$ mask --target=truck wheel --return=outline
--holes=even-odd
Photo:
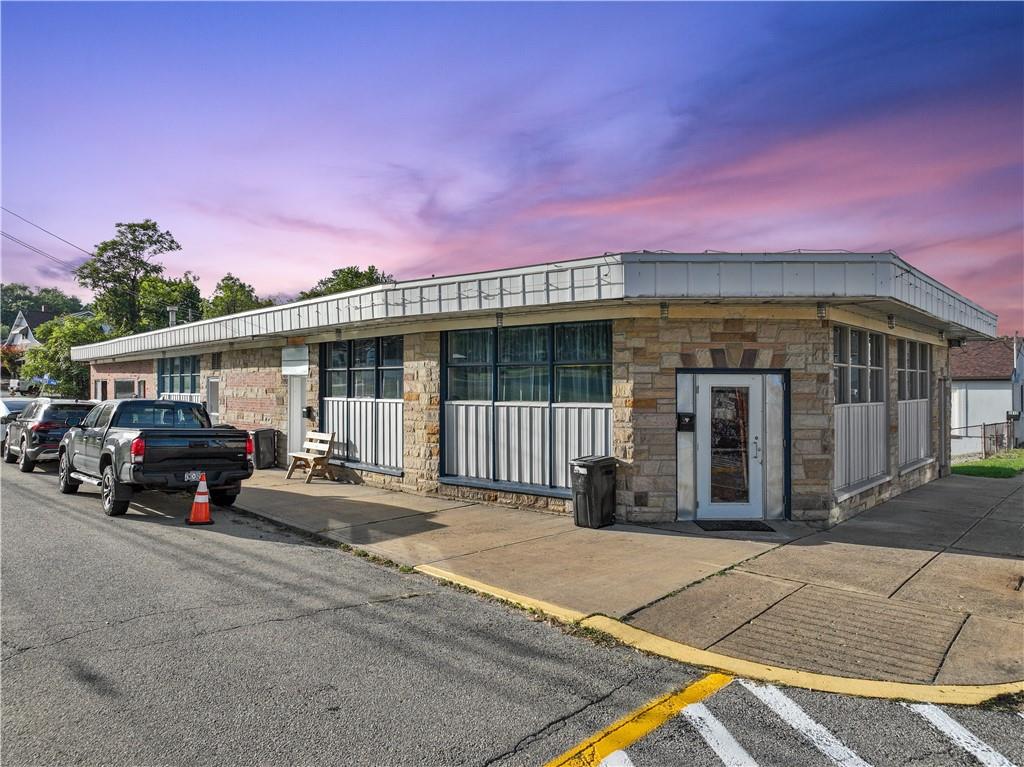
[[[29,473],[33,471],[35,467],[35,461],[31,459],[28,455],[27,447],[24,441],[21,442],[18,466],[20,472]]]
[[[17,456],[13,454],[10,450],[10,444],[9,440],[5,440],[3,450],[3,459],[5,463],[12,464],[17,461]]]
[[[76,494],[81,484],[81,483],[72,479],[70,461],[66,451],[60,455],[58,471],[58,488],[60,493],[65,494]]]
[[[238,495],[237,493],[229,493],[225,492],[211,491],[210,496],[211,501],[214,505],[222,507],[231,507],[235,502]]]
[[[101,497],[104,513],[108,516],[119,516],[125,514],[128,509],[130,501],[126,500],[115,500],[115,491],[120,485],[115,476],[112,464],[108,464],[103,470],[101,488]]]

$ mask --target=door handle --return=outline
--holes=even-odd
[[[759,440],[759,435],[753,435],[753,453],[752,458],[755,460],[760,460],[761,454]]]

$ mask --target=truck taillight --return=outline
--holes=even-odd
[[[55,422],[43,421],[45,422],[38,422],[30,426],[30,430],[34,432],[42,430],[47,430],[57,428],[62,425]]]
[[[140,463],[143,461],[145,450],[145,442],[143,438],[139,437],[133,439],[130,445],[130,449],[131,459],[133,463]]]
[[[249,434],[246,440],[246,451],[247,459],[251,461],[253,458],[255,450],[254,447],[254,441],[253,436]]]

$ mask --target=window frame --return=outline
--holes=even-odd
[[[931,382],[932,354],[931,345],[924,342],[914,341],[907,339],[898,339],[897,361],[898,401],[909,401],[930,400],[932,387]],[[920,396],[923,388],[925,396]]]
[[[200,355],[184,355],[174,357],[162,357],[157,360],[156,380],[157,386],[157,397],[165,393],[200,394]]]
[[[833,391],[833,405],[885,403],[888,398],[887,356],[888,340],[885,334],[861,328],[833,323],[832,344]],[[854,372],[856,370],[859,383],[858,392],[864,392],[855,401],[852,396]],[[875,364],[873,352],[879,345],[881,349],[879,364]],[[854,362],[854,344],[855,334],[857,339],[857,362]]]
[[[321,388],[323,399],[368,399],[390,401],[402,401],[404,397],[404,334],[368,338],[350,339],[321,343]],[[373,383],[372,396],[362,395],[356,396],[354,392],[355,374],[372,371]],[[402,371],[398,379],[399,391],[397,397],[382,397],[384,372]],[[355,365],[355,343],[373,342],[372,365]],[[383,348],[385,341],[399,344],[401,352],[401,364],[384,364]],[[340,396],[331,393],[330,384],[332,374],[343,374],[345,385],[345,394]],[[331,365],[331,357],[335,347],[344,348],[344,366]]]

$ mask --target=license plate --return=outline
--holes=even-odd
[[[184,481],[189,482],[199,482],[200,478],[202,472],[198,471],[189,471],[184,474]]]

